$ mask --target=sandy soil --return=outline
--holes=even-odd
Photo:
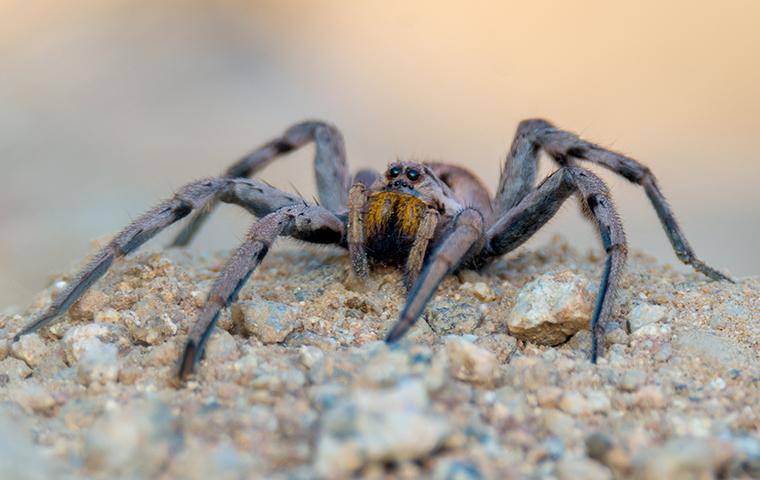
[[[308,248],[284,241],[269,255],[241,293],[237,304],[222,315],[194,381],[177,386],[176,363],[184,337],[227,253],[194,255],[179,251],[140,253],[117,265],[55,325],[12,345],[8,339],[62,288],[78,266],[51,277],[51,285],[26,312],[4,311],[0,320],[0,478],[246,478],[301,478],[330,477],[475,479],[484,478],[757,478],[760,474],[760,277],[745,278],[734,284],[712,282],[697,274],[684,274],[640,254],[632,254],[619,297],[615,324],[608,329],[606,356],[596,366],[589,363],[590,333],[583,329],[559,346],[545,346],[510,337],[506,321],[531,282],[570,276],[586,285],[579,293],[588,303],[603,261],[598,253],[579,254],[559,238],[538,249],[504,259],[483,272],[464,272],[446,279],[423,319],[400,345],[390,349],[380,341],[397,317],[404,295],[398,271],[377,269],[363,289],[346,285],[348,260],[339,250]]]

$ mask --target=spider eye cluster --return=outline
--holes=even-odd
[[[405,174],[407,179],[413,182],[417,181],[420,177],[421,173],[418,169],[414,168],[409,168],[405,170],[403,166],[392,166],[387,170],[386,175],[389,178],[395,178]]]

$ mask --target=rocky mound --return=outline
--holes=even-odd
[[[580,255],[559,238],[542,248],[500,261],[484,272],[463,272],[446,280],[423,318],[400,345],[389,349],[381,340],[396,319],[405,296],[398,271],[378,269],[360,291],[345,284],[349,261],[339,250],[308,248],[283,241],[266,259],[241,293],[237,304],[222,315],[195,380],[180,386],[175,380],[177,359],[187,332],[225,255],[193,255],[179,251],[139,254],[118,264],[54,326],[10,344],[8,338],[50,301],[76,269],[58,277],[27,313],[7,312],[0,316],[0,478],[110,478],[114,477],[213,478],[294,478],[335,477],[471,479],[492,478],[695,478],[760,476],[760,278],[743,279],[736,284],[712,282],[697,274],[685,274],[633,254],[618,297],[617,321],[607,330],[607,355],[596,365],[589,364],[590,334],[586,329],[603,260],[596,254]]]

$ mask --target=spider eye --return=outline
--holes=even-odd
[[[390,168],[388,172],[388,176],[391,177],[397,177],[401,172],[401,171],[400,167],[395,166],[391,168]]]
[[[419,178],[420,174],[418,170],[413,169],[409,169],[406,173],[408,179],[412,181],[416,181]]]

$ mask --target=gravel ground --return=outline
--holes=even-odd
[[[338,250],[313,248],[282,241],[263,262],[232,308],[222,314],[195,379],[182,386],[175,381],[176,361],[187,331],[227,253],[195,255],[180,251],[140,253],[118,264],[54,326],[12,344],[7,340],[62,288],[78,266],[56,275],[27,312],[7,310],[0,315],[0,478],[339,478],[344,477],[466,479],[497,478],[605,479],[760,478],[760,277],[744,278],[735,284],[710,282],[698,274],[682,273],[634,252],[622,283],[615,323],[607,330],[607,355],[595,366],[589,362],[590,336],[587,325],[603,260],[598,253],[580,254],[558,237],[539,249],[501,260],[483,273],[466,271],[446,279],[424,317],[400,345],[389,349],[381,340],[398,315],[404,296],[398,271],[378,267],[364,287],[347,285],[348,257]]]

